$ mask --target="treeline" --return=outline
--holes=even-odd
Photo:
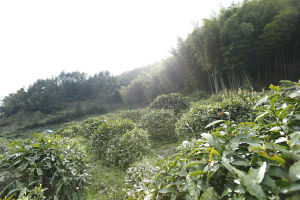
[[[195,25],[193,32],[189,34],[186,40],[178,39],[177,48],[171,50],[172,56],[153,67],[152,72],[141,75],[131,82],[128,86],[121,89],[122,99],[129,105],[150,103],[158,94],[177,92],[188,94],[198,91],[206,93],[216,93],[224,88],[235,89],[241,87],[252,87],[257,89],[267,86],[271,83],[276,83],[281,79],[296,80],[300,77],[300,6],[300,0],[249,0],[239,4],[234,4],[227,8],[222,8],[218,14],[202,21],[202,25]]]
[[[101,72],[89,77],[84,73],[76,72],[68,73],[62,72],[59,76],[43,80],[42,79],[38,80],[26,90],[23,88],[18,90],[18,91],[7,96],[2,101],[2,105],[0,108],[0,113],[2,112],[6,117],[16,113],[21,110],[28,112],[33,112],[38,111],[42,113],[49,114],[63,109],[68,103],[76,101],[84,101],[94,99],[92,100],[98,99],[100,103],[116,103],[121,102],[121,98],[118,89],[117,79],[108,72]]]

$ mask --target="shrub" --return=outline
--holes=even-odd
[[[105,159],[105,153],[109,147],[115,143],[111,144],[112,141],[113,143],[115,139],[116,140],[128,131],[130,131],[134,129],[134,125],[132,121],[124,119],[125,120],[116,120],[110,119],[108,120],[103,120],[94,131],[94,134],[93,134],[91,139],[92,149],[100,158]],[[113,148],[114,146],[110,147]]]
[[[236,93],[228,92],[222,96],[222,101],[209,105],[203,105],[200,103],[195,103],[188,112],[184,114],[180,120],[176,124],[176,132],[178,135],[192,137],[199,137],[201,133],[206,131],[213,130],[214,126],[212,126],[209,128],[205,128],[208,124],[214,121],[219,120],[224,120],[233,121],[237,123],[245,121],[249,121],[254,120],[255,116],[255,112],[253,108],[256,102],[262,95],[254,92],[248,93],[245,91],[240,90]]]
[[[274,199],[284,199],[295,200],[300,198],[300,176],[299,172],[300,166],[300,138],[299,125],[300,103],[300,83],[284,82],[298,87],[296,91],[284,92],[278,87],[270,85],[270,88],[275,92],[257,102],[256,106],[259,112],[255,120],[250,122],[235,124],[228,121],[211,133],[202,133],[200,139],[191,141],[184,141],[180,147],[180,151],[175,155],[166,159],[157,160],[156,171],[151,180],[143,180],[131,193],[130,199],[217,199],[257,199],[261,200]]]
[[[162,110],[150,110],[149,113],[143,116],[141,121],[142,121],[141,125],[144,129],[148,131],[151,140],[159,141],[163,141],[176,140],[175,127],[175,123],[177,119],[173,111],[160,109]]]
[[[238,92],[234,93],[226,91],[224,95],[222,95],[222,102],[221,100],[218,104],[223,113],[227,111],[230,118],[230,119],[238,123],[240,122],[247,121],[251,121],[255,119],[255,112],[253,108],[258,100],[263,97],[264,93],[264,91],[263,90],[260,94],[252,90],[251,92],[244,90],[239,89]]]
[[[82,192],[87,182],[87,168],[84,161],[85,153],[78,145],[58,136],[50,136],[44,137],[37,135],[33,138],[15,142],[11,144],[12,150],[0,157],[0,171],[1,175],[0,184],[0,197],[9,196],[15,193],[21,196],[26,192],[41,184],[45,190],[44,195],[49,199],[78,199],[79,192]]]
[[[116,140],[110,141],[110,147],[106,150],[105,155],[105,160],[106,164],[118,166],[125,168],[129,166],[132,163],[140,159],[150,150],[148,138],[148,135],[144,130],[140,129],[134,129],[132,130],[127,132]]]
[[[89,138],[93,135],[95,131],[98,127],[104,120],[105,119],[99,118],[91,118],[86,120],[80,125],[81,127],[81,134],[85,136],[85,138]]]
[[[206,105],[198,104],[198,103],[193,105],[189,111],[182,116],[180,120],[176,123],[176,134],[180,136],[195,137],[199,137],[200,133],[204,132],[206,131],[205,126],[211,122],[215,120],[220,120],[229,119],[228,115],[226,114],[220,114],[222,110],[220,109],[218,105]]]
[[[172,94],[164,95],[164,94],[159,96],[150,104],[149,108],[152,109],[164,109],[171,110],[175,112],[175,114],[178,114],[185,110],[189,107],[189,100],[187,97],[183,97],[181,94],[175,93],[170,93]]]
[[[92,150],[103,160],[105,160],[105,164],[112,165],[116,165],[124,168],[136,160],[142,157],[146,152],[148,148],[149,144],[146,132],[135,128],[134,124],[132,121],[124,119],[125,120],[114,120],[110,119],[102,122],[95,131],[91,139]]]

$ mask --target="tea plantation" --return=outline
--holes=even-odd
[[[271,85],[269,91],[256,92],[240,90],[236,92],[226,92],[220,99],[212,100],[211,105],[200,102],[192,102],[186,97],[176,94],[163,95],[155,99],[150,106],[143,109],[121,111],[62,125],[52,133],[35,134],[26,139],[20,138],[14,141],[0,138],[0,199],[33,199],[37,200],[46,199],[62,200],[81,199],[115,200],[119,199],[136,200],[203,200],[233,200],[256,199],[260,200],[275,199],[300,200],[300,82],[282,81],[280,87]]]

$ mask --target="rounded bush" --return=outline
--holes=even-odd
[[[29,191],[41,185],[45,188],[44,195],[49,199],[78,199],[79,193],[82,192],[87,182],[88,173],[84,158],[86,154],[79,145],[59,136],[49,136],[45,137],[37,135],[33,138],[15,142],[11,144],[12,150],[0,157],[0,171],[1,175],[0,184],[0,197],[9,196],[15,193],[21,196],[27,191]]]
[[[126,167],[146,153],[146,152],[149,147],[148,137],[146,132],[142,130],[136,129],[134,123],[130,120],[125,119],[123,120],[118,119],[116,120],[110,119],[101,123],[95,131],[91,139],[92,150],[108,165],[114,165],[119,166],[124,168]]]
[[[208,128],[204,128],[209,124],[214,121],[219,120],[224,120],[233,121],[237,123],[245,121],[250,121],[255,119],[255,112],[253,108],[260,95],[254,92],[248,93],[245,91],[240,90],[236,93],[227,92],[226,95],[222,96],[222,101],[212,104],[208,105],[204,105],[200,103],[196,103],[191,107],[189,111],[182,115],[181,119],[176,123],[176,133],[181,136],[195,137],[199,137],[202,132],[205,132],[213,129],[215,126],[211,126]]]
[[[176,134],[180,136],[195,137],[199,137],[201,133],[207,131],[205,128],[210,122],[217,120],[228,119],[228,117],[226,114],[222,114],[220,109],[218,105],[206,105],[198,104],[198,103],[193,105],[189,111],[182,116],[180,120],[176,123]]]
[[[189,107],[189,99],[186,97],[184,97],[180,94],[176,93],[172,93],[167,95],[164,94],[159,96],[150,104],[149,108],[152,109],[164,109],[171,110],[175,112],[175,114],[179,114],[181,112],[185,110]]]
[[[85,138],[89,138],[93,135],[95,131],[98,127],[104,120],[100,118],[92,118],[88,119],[81,123],[81,131],[80,129],[81,134],[85,136]]]
[[[159,110],[153,110],[149,111],[149,113],[143,116],[141,122],[143,128],[148,131],[151,140],[159,141],[163,141],[176,140],[175,128],[175,124],[177,119],[173,111],[161,109]]]
[[[105,156],[105,162],[110,165],[121,166],[119,167],[126,168],[132,163],[142,158],[146,153],[150,151],[148,136],[147,132],[141,129],[134,129],[132,130],[127,132],[116,140],[110,141],[110,146],[104,154]]]

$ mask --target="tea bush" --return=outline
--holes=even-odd
[[[86,163],[84,162],[85,153],[81,147],[60,136],[50,136],[44,137],[37,134],[34,138],[21,141],[17,141],[11,144],[11,152],[6,153],[0,157],[0,172],[1,176],[0,181],[0,197],[9,196],[13,194],[20,197],[25,193],[42,184],[43,188],[45,189],[44,194],[47,199],[78,199],[86,184],[88,176]]]
[[[181,94],[175,93],[170,93],[172,94],[164,95],[164,94],[159,96],[150,104],[149,108],[152,109],[163,109],[170,110],[174,111],[176,115],[180,113],[189,108],[190,102],[188,98],[187,97],[183,97]]]
[[[255,106],[259,112],[254,121],[235,124],[229,121],[223,123],[214,132],[201,134],[201,139],[189,141],[184,141],[179,148],[180,152],[166,159],[161,159],[157,162],[155,171],[150,180],[142,180],[139,185],[132,190],[128,199],[155,199],[159,200],[168,199],[231,199],[235,200],[254,199],[262,200],[273,199],[280,199],[295,200],[300,199],[300,99],[300,83],[293,83],[285,81],[285,84],[293,88],[286,89],[271,85],[270,87],[274,92],[257,102]],[[218,124],[216,122],[209,125]]]
[[[121,166],[119,167],[124,168],[128,167],[131,163],[132,163],[140,159],[147,153],[151,150],[150,149],[147,132],[141,129],[134,129],[130,131],[128,131],[123,135],[119,137],[116,141],[112,141],[115,143],[110,142],[110,145],[104,154],[105,156],[105,163],[109,165]]]
[[[86,120],[80,124],[81,128],[80,129],[81,134],[85,136],[85,138],[91,138],[95,131],[98,127],[104,120],[105,119],[99,118],[91,118]]]
[[[73,137],[81,135],[84,135],[82,130],[82,126],[78,123],[72,123],[67,126],[62,128],[56,132],[56,134],[68,137]]]
[[[136,123],[137,123],[141,120],[142,116],[146,114],[149,111],[145,109],[133,109],[135,110],[131,110],[123,111],[119,113],[119,117],[123,119],[129,119]]]
[[[254,120],[255,116],[255,112],[253,108],[257,99],[261,98],[262,94],[254,92],[249,92],[240,90],[236,93],[226,92],[226,94],[222,96],[222,101],[213,104],[207,105],[203,105],[200,103],[196,103],[192,106],[188,112],[183,115],[176,125],[176,132],[178,135],[190,137],[199,137],[199,134],[206,131],[212,130],[215,126],[211,126],[210,128],[204,128],[213,121],[220,120],[224,120],[233,121],[237,123],[242,122],[247,120],[249,121]]]
[[[222,113],[222,109],[217,105],[204,105],[196,103],[192,106],[188,112],[184,114],[181,118],[176,124],[176,134],[180,136],[187,137],[199,137],[201,133],[206,131],[205,126],[211,122],[217,120],[229,120],[229,118],[228,114],[223,112],[223,115]]]
[[[147,151],[149,147],[148,136],[146,132],[139,129],[135,129],[134,123],[130,120],[121,120],[119,119],[115,120],[111,119],[102,122],[94,132],[93,136],[91,138],[91,143],[92,149],[98,156],[100,158],[105,161],[105,164],[112,165],[116,165],[122,167],[126,167],[134,161],[142,157]]]
[[[177,119],[173,111],[160,109],[162,110],[150,110],[149,113],[143,116],[141,122],[143,128],[148,131],[150,139],[152,140],[159,141],[163,141],[176,140],[177,138],[175,132],[175,124]]]

